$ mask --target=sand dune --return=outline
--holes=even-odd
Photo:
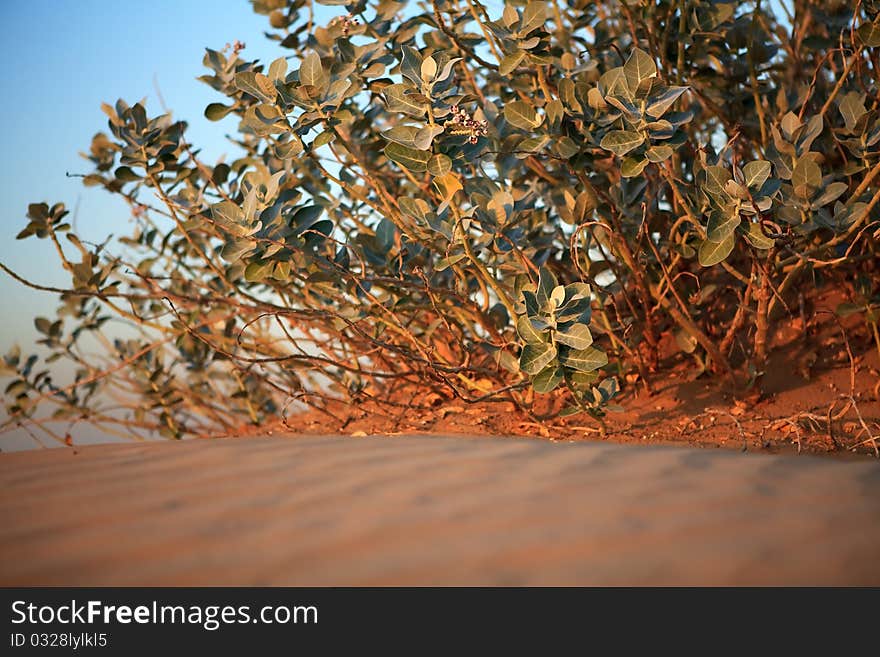
[[[712,450],[623,446],[597,443],[557,444],[536,440],[427,437],[347,438],[343,437],[269,438],[98,446],[0,455],[0,585],[455,585],[880,584],[880,468],[876,462],[843,462],[811,457],[771,457]]]

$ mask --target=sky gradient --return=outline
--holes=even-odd
[[[262,35],[268,18],[254,14],[248,0],[153,0],[149,2],[110,2],[106,0],[30,0],[23,2],[0,1],[0,14],[12,60],[0,77],[0,92],[4,101],[0,109],[2,155],[0,165],[0,261],[30,279],[43,284],[69,286],[69,275],[63,271],[48,240],[15,240],[15,236],[26,224],[27,205],[32,202],[64,202],[71,211],[77,206],[76,226],[79,236],[99,242],[111,233],[119,237],[131,230],[125,204],[101,189],[83,187],[78,178],[67,178],[66,173],[88,173],[90,164],[80,157],[96,132],[107,131],[107,120],[100,108],[100,102],[114,103],[119,97],[131,104],[145,98],[148,114],[161,113],[154,77],[173,116],[189,121],[188,140],[201,148],[207,162],[234,150],[223,135],[236,132],[234,116],[215,124],[202,116],[206,104],[225,99],[195,78],[207,71],[201,64],[205,47],[219,49],[238,38],[248,45],[241,57],[270,61],[284,52]],[[17,341],[27,353],[34,339],[33,318],[37,314],[53,315],[57,304],[54,295],[25,288],[0,271],[0,296],[5,313],[0,328],[0,350],[4,353]]]

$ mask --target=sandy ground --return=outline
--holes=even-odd
[[[0,585],[491,585],[880,584],[880,465],[875,462],[845,462],[806,456],[761,456],[721,450],[583,443],[571,444],[523,439],[420,437],[348,438],[343,437],[265,438],[95,446],[0,455]]]

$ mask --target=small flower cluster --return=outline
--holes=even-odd
[[[246,48],[246,43],[236,40],[231,44],[227,43],[226,44],[223,50],[226,51],[231,49],[233,53],[236,55]]]
[[[487,129],[488,125],[487,121],[477,121],[463,108],[457,105],[451,106],[452,119],[446,123],[446,130],[451,134],[468,134],[468,143],[472,144],[476,144],[479,138],[488,135]]]
[[[359,19],[349,12],[346,16],[338,16],[333,18],[328,25],[328,28],[341,27],[342,35],[348,36],[351,29],[359,25]]]

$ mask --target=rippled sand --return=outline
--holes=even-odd
[[[845,462],[809,457],[773,457],[709,450],[489,438],[476,439],[439,437],[336,437],[243,439],[98,446],[0,455],[0,585],[537,585],[880,584],[880,465],[875,462]]]

